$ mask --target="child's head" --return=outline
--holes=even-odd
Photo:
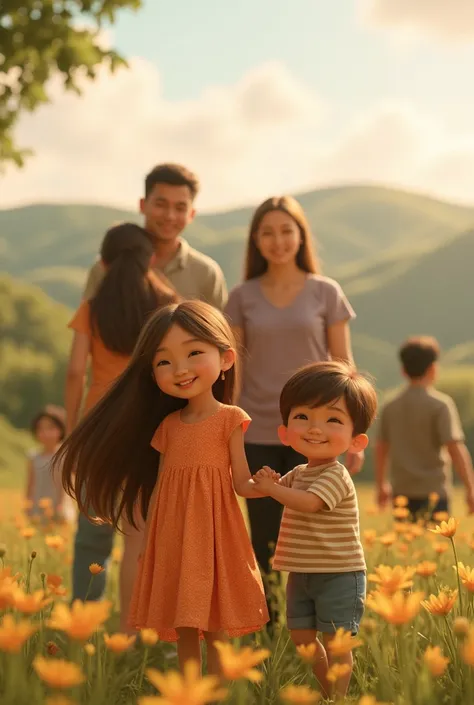
[[[355,452],[363,450],[367,446],[368,440],[366,433],[375,417],[377,406],[377,397],[375,389],[369,380],[349,365],[341,362],[330,361],[309,364],[295,373],[284,386],[280,398],[280,410],[283,424],[279,430],[280,439],[285,445],[289,445],[311,460],[323,462],[332,460],[349,450]]]
[[[399,352],[399,356],[405,376],[414,381],[422,381],[433,382],[436,376],[437,370],[437,363],[440,353],[440,348],[436,338],[425,336],[411,337],[402,345]]]
[[[31,424],[31,429],[34,436],[38,443],[47,449],[53,449],[57,446],[64,440],[66,431],[65,420],[65,411],[60,407],[49,405],[36,415]]]
[[[154,253],[153,238],[141,227],[132,223],[123,223],[109,229],[104,237],[101,248],[101,258],[105,268],[105,276],[90,304],[92,326],[108,349],[121,355],[131,355],[143,326],[149,315],[160,306],[177,300],[175,293],[150,272]]]

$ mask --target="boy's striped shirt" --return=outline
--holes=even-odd
[[[285,508],[283,515],[277,546],[273,562],[273,569],[291,572],[318,573],[334,573],[358,571],[366,569],[363,549],[360,541],[358,504],[354,484],[348,471],[341,463],[335,462],[327,465],[315,467],[298,466],[281,479],[280,484],[295,489],[304,490],[314,493],[324,501],[328,508],[315,512],[303,512]]]

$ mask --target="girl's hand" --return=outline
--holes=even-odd
[[[277,484],[280,476],[269,467],[265,466],[257,472],[254,476],[254,480],[258,490],[270,492],[273,486]]]
[[[279,473],[277,473],[267,466],[264,466],[253,476],[262,478],[266,477],[270,477],[276,482],[278,482],[281,476]]]

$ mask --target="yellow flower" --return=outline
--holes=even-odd
[[[68,634],[70,638],[82,641],[87,641],[108,618],[111,607],[111,601],[86,602],[85,604],[77,600],[73,603],[71,608],[63,603],[59,603],[55,605],[50,620],[46,623],[50,628],[62,631]]]
[[[4,616],[0,625],[0,650],[12,653],[19,653],[23,645],[38,628],[26,620],[15,621],[12,616],[8,614]]]
[[[447,521],[449,520],[449,513],[445,511],[438,511],[440,512],[435,512],[433,515],[433,519],[438,522]]]
[[[440,498],[440,496],[439,494],[435,492],[431,492],[428,496],[429,502],[432,506],[435,506],[438,502]]]
[[[45,598],[45,594],[43,590],[35,591],[34,593],[30,594],[25,593],[21,588],[17,588],[14,592],[12,598],[12,605],[19,611],[25,614],[35,614],[39,612],[51,602],[51,598]]]
[[[45,538],[45,543],[49,548],[58,549],[64,548],[65,541],[63,537],[59,535],[47,535]]]
[[[60,659],[47,659],[38,655],[33,662],[33,667],[40,679],[50,686],[56,688],[61,688],[68,689],[80,685],[85,679],[83,674],[80,668],[77,664]]]
[[[91,563],[93,564],[89,565],[89,570],[92,575],[97,575],[101,573],[105,570],[104,567],[103,567],[96,563]]]
[[[462,646],[462,657],[465,663],[470,666],[474,668],[474,626],[470,626],[467,637]]]
[[[297,653],[303,661],[309,664],[313,663],[315,659],[317,647],[315,642],[310,642],[312,643],[298,645],[296,648]]]
[[[95,645],[91,643],[88,643],[84,645],[84,650],[87,655],[91,657],[95,655],[96,651],[96,649]]]
[[[231,644],[219,642],[215,642],[215,646],[219,654],[220,662],[224,676],[229,680],[235,680],[246,679],[255,682],[262,680],[262,673],[254,668],[270,656],[271,652],[266,649],[260,649],[254,650],[249,647],[245,647],[237,651]]]
[[[52,506],[52,499],[49,497],[43,497],[38,500],[38,507],[42,509],[46,509]]]
[[[457,637],[461,637],[465,636],[469,633],[470,625],[468,618],[462,617],[456,617],[453,624],[453,630]]]
[[[76,705],[75,701],[74,701],[67,697],[62,695],[57,695],[46,698],[45,705]]]
[[[372,547],[375,542],[377,538],[377,532],[373,529],[368,529],[363,532],[363,535],[364,541],[367,547]]]
[[[462,562],[458,562],[458,568],[459,576],[463,585],[469,590],[467,591],[474,592],[474,569],[470,568],[469,566],[465,566]],[[456,570],[456,566],[454,566],[454,570]]]
[[[443,656],[442,652],[439,646],[428,646],[423,656],[424,662],[433,677],[439,677],[443,675],[450,660]]]
[[[394,498],[394,503],[396,507],[400,508],[404,508],[408,506],[409,501],[407,497],[402,495],[399,495]]]
[[[392,545],[396,542],[397,538],[396,533],[394,532],[390,532],[383,535],[379,538],[380,543],[385,546],[388,547]]]
[[[421,601],[424,596],[424,592],[415,592],[408,594],[402,592],[398,592],[391,596],[385,594],[380,592],[376,592],[367,598],[367,606],[388,622],[395,625],[400,625],[405,624],[413,620],[418,613],[421,607]]]
[[[112,635],[104,634],[104,642],[107,649],[115,653],[121,653],[125,651],[131,647],[135,642],[137,636],[129,636],[123,633],[116,633]]]
[[[422,604],[425,609],[433,615],[444,616],[448,614],[452,609],[457,598],[458,592],[457,590],[441,590],[438,595],[439,596],[430,595],[428,600],[423,601]]]
[[[280,692],[280,696],[283,701],[292,705],[312,705],[318,703],[321,697],[319,693],[313,690],[308,686],[305,685],[301,686],[293,686],[289,685]]]
[[[409,532],[416,538],[418,538],[424,535],[425,534],[425,530],[422,525],[416,524],[411,524],[409,528]]]
[[[455,535],[457,528],[460,522],[452,517],[447,521],[441,521],[441,524],[437,526],[433,529],[429,529],[432,533],[439,534],[447,538],[451,538]]]
[[[343,656],[364,643],[361,640],[353,637],[349,631],[345,631],[343,628],[339,628],[329,643],[328,648],[332,655],[335,657]]]
[[[153,629],[145,628],[140,631],[141,640],[144,645],[148,647],[153,646],[157,643],[159,638],[157,632]]]
[[[382,703],[384,702],[377,701],[375,697],[371,695],[365,695],[359,700],[358,705],[389,705],[386,703]]]
[[[375,573],[368,575],[368,580],[377,583],[379,591],[390,595],[407,588],[411,587],[413,584],[412,578],[415,572],[414,568],[397,565],[393,567],[384,565],[375,566]]]
[[[36,531],[37,530],[32,527],[28,527],[21,530],[21,536],[26,539],[30,539],[36,535]]]
[[[227,690],[218,688],[219,680],[216,676],[201,677],[199,665],[194,661],[188,661],[184,667],[184,674],[182,675],[174,671],[169,671],[162,673],[154,669],[147,670],[147,677],[163,697],[147,696],[138,698],[138,705],[206,705],[221,700],[227,696]]]
[[[437,563],[430,561],[423,561],[416,566],[416,574],[423,577],[428,577],[432,576],[436,573],[437,569]]]
[[[0,582],[0,611],[8,607],[12,606],[15,592],[18,588],[18,584],[14,579],[9,577],[4,577]]]
[[[409,517],[410,515],[410,511],[405,507],[395,507],[392,512],[393,516],[397,519],[405,519]]]
[[[449,545],[445,543],[439,543],[437,542],[433,544],[433,548],[437,554],[442,555],[440,554],[444,553],[449,550]]]
[[[350,664],[345,664],[335,663],[328,669],[326,677],[328,681],[332,683],[336,683],[339,679],[348,674],[351,670]]]

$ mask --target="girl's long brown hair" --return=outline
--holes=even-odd
[[[260,252],[257,246],[257,234],[263,218],[267,213],[278,210],[288,214],[296,223],[299,229],[301,237],[301,244],[296,257],[296,263],[301,270],[310,273],[320,273],[320,268],[313,244],[311,230],[303,209],[297,200],[290,196],[270,197],[256,209],[251,222],[246,251],[244,279],[248,280],[261,276],[267,269],[268,265],[267,261]]]
[[[164,394],[158,387],[153,376],[153,358],[164,337],[173,325],[177,325],[198,339],[214,345],[222,352],[235,348],[235,341],[224,315],[210,305],[197,301],[189,301],[163,307],[148,319],[140,336],[129,365],[110,390],[86,416],[66,440],[54,458],[53,466],[62,476],[64,490],[77,500],[80,510],[87,513],[94,512],[99,519],[112,523],[116,527],[123,513],[134,527],[134,508],[139,498],[143,516],[146,517],[152,492],[157,480],[159,455],[150,445],[154,432],[168,414],[185,406],[187,402]],[[236,372],[234,366],[225,373],[225,380],[217,379],[213,386],[215,399],[225,404],[232,404]]]
[[[106,268],[106,272],[97,292],[90,302],[91,325],[108,349],[123,355],[131,355],[143,326],[149,315],[159,307],[177,301],[177,295],[149,270],[155,246],[146,231],[136,224],[124,223],[113,227],[107,231],[101,246],[101,258]]]

